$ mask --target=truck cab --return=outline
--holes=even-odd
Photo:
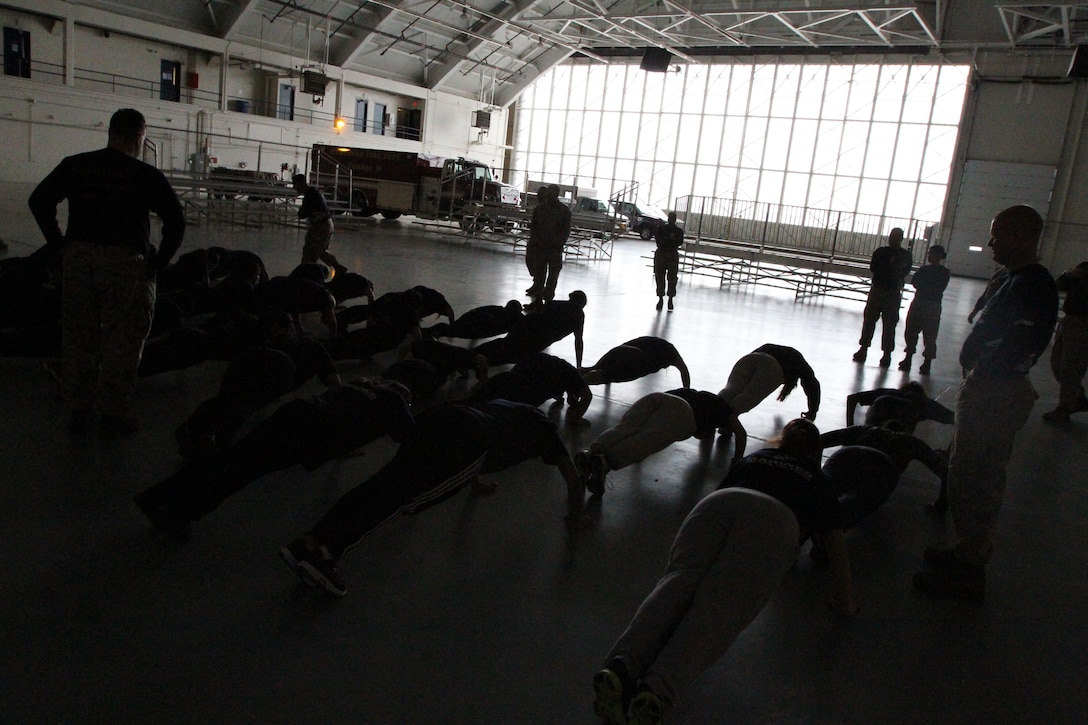
[[[613,205],[620,216],[627,220],[628,229],[636,233],[644,240],[649,240],[653,238],[657,228],[666,224],[668,220],[667,212],[653,205],[624,201],[614,201]],[[678,227],[683,225],[678,222]]]

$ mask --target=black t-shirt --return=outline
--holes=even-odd
[[[912,261],[909,251],[900,247],[883,246],[875,250],[871,258],[870,268],[872,273],[872,286],[876,288],[891,289],[901,289],[906,276],[910,271],[912,265]]]
[[[290,313],[304,313],[321,311],[335,307],[335,300],[324,286],[303,279],[286,277],[274,277],[257,287],[256,298],[260,307]]]
[[[701,391],[688,388],[679,388],[667,391],[667,394],[682,398],[689,404],[694,414],[696,426],[696,436],[707,434],[726,424],[735,413],[726,402],[718,395],[707,391]]]
[[[568,362],[555,356],[543,353],[535,353],[524,357],[515,364],[511,372],[519,374],[537,386],[543,395],[543,399],[580,391],[587,386],[575,367]]]
[[[554,464],[569,453],[560,437],[555,423],[537,408],[524,404],[501,400],[497,400],[472,407],[463,406],[483,424],[487,439],[487,457],[481,472],[493,472],[503,470],[520,462],[538,457],[548,464]]]
[[[950,282],[950,270],[940,264],[928,264],[919,268],[913,275],[912,284],[915,288],[915,300],[926,302],[941,302],[944,292]]]
[[[764,449],[746,457],[733,465],[719,489],[736,487],[750,489],[769,495],[786,505],[796,516],[803,536],[811,534],[822,533],[840,528],[838,500],[832,487],[814,462],[808,463],[794,456],[775,449]]]
[[[48,243],[60,243],[65,239],[127,248],[138,254],[150,254],[150,211],[163,221],[160,265],[164,266],[180,245],[185,229],[184,213],[180,202],[163,173],[152,166],[115,149],[106,148],[65,158],[36,188],[29,199],[29,206]],[[56,216],[57,205],[63,200],[68,200],[68,220],[66,234],[62,235]]]
[[[348,454],[363,445],[384,435],[388,435],[396,441],[406,440],[413,428],[413,419],[406,401],[394,391],[380,387],[358,386],[350,383],[330,389],[319,395],[306,399],[307,414],[298,426],[299,450],[303,451],[303,465],[310,469],[318,467],[325,462]]]

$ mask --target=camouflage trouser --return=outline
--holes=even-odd
[[[914,299],[910,307],[906,318],[904,338],[906,343],[905,352],[912,355],[916,350],[919,333],[922,337],[924,345],[923,352],[923,357],[928,360],[936,357],[936,342],[939,329],[942,310],[942,303],[938,301],[931,301]]]
[[[882,320],[881,349],[886,352],[894,351],[896,346],[895,337],[895,331],[899,318],[901,299],[901,290],[893,288],[883,288],[872,286],[869,292],[863,314],[863,326],[859,343],[861,347],[868,348],[873,338],[877,321]]]
[[[151,326],[156,298],[156,282],[149,274],[147,258],[128,249],[72,241],[64,253],[62,272],[62,362],[65,393],[73,410],[96,408],[103,414],[120,416],[126,412],[136,383],[137,371],[146,338]]]
[[[1060,408],[1071,413],[1079,410],[1079,403],[1086,393],[1082,382],[1088,367],[1088,317],[1066,314],[1059,323],[1050,356],[1051,369],[1060,386]]]
[[[991,556],[997,519],[1002,504],[1006,480],[1006,467],[1012,452],[1017,432],[1025,425],[1037,395],[1027,376],[984,376],[972,371],[961,384],[956,400],[955,427],[948,470],[948,486],[949,500],[958,539],[955,549],[957,559],[965,563],[985,566]]]
[[[321,260],[330,265],[335,258],[327,252],[334,229],[332,219],[327,219],[321,222],[311,223],[306,234],[302,255],[302,263],[316,263]]]

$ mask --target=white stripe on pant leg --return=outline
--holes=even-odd
[[[437,497],[462,486],[473,480],[481,468],[486,457],[486,453],[480,456],[467,467],[463,469],[437,486],[425,492],[399,508],[364,534],[354,543],[344,549],[339,558],[344,559],[360,544],[374,533],[401,516],[414,513],[420,509],[420,505],[432,501]]]

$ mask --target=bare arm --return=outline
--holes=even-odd
[[[689,370],[681,356],[677,355],[676,359],[673,361],[673,365],[678,369],[681,375],[682,383],[683,387],[690,388],[691,384],[690,374]]]
[[[726,421],[725,427],[735,436],[734,453],[731,462],[735,463],[744,457],[746,446],[747,437],[746,430],[739,420],[738,416],[732,415],[730,419]]]
[[[567,414],[567,419],[568,423],[581,423],[584,419],[584,415],[592,401],[593,395],[587,384],[580,390],[573,393],[568,393],[568,400],[569,406]]]
[[[847,396],[846,405],[846,425],[851,427],[854,423],[854,417],[856,408],[858,403],[856,394],[851,394]]]

